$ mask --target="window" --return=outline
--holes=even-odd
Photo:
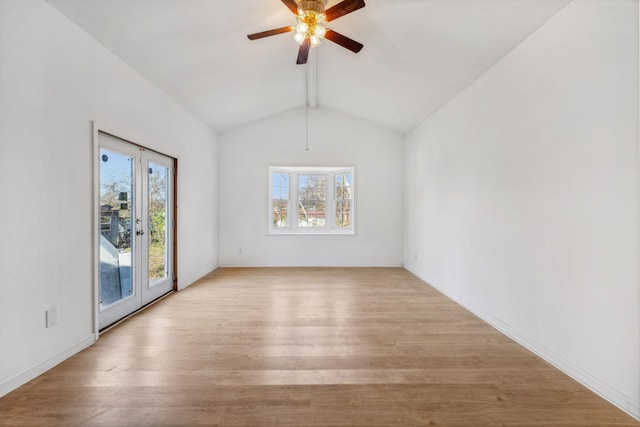
[[[289,215],[290,193],[289,188],[290,176],[285,173],[276,172],[272,174],[272,189],[271,193],[272,213],[272,221],[273,227],[280,228],[289,227]]]
[[[270,198],[269,215],[270,233],[275,234],[353,234],[355,229],[354,200],[354,168],[286,167],[271,167],[269,171],[270,175]]]

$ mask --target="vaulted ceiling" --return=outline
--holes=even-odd
[[[280,0],[49,0],[49,2],[141,74],[215,130],[223,132],[277,113],[305,105],[305,66],[295,65],[298,46],[290,33],[253,41],[247,39],[246,34],[294,24],[296,19]],[[362,118],[401,134],[406,133],[457,95],[567,4],[571,0],[366,0],[366,7],[330,23],[331,28],[364,44],[364,49],[357,55],[327,40],[316,49],[317,103]],[[327,0],[327,8],[337,4],[340,0]]]

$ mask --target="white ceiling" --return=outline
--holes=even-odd
[[[253,121],[305,104],[305,67],[295,65],[298,46],[289,33],[254,41],[248,41],[246,34],[295,24],[295,18],[280,0],[48,0],[58,9],[113,52],[215,130],[223,132]],[[571,0],[366,0],[366,7],[332,22],[331,28],[364,44],[364,49],[356,55],[329,41],[325,41],[317,49],[317,82],[318,103],[365,119],[402,134],[408,132],[464,89],[567,4]],[[327,8],[335,4],[339,0],[328,0]]]

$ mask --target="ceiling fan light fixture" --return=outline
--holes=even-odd
[[[305,39],[309,39],[312,47],[318,46],[326,34],[326,29],[325,27],[327,20],[324,10],[324,4],[322,0],[302,0],[298,9],[296,32],[294,38],[298,44],[302,44]]]
[[[296,30],[298,34],[307,34],[309,31],[309,25],[304,22],[299,22],[296,27]]]
[[[304,41],[306,37],[304,34],[300,33],[296,33],[294,36],[295,41],[299,44],[301,45]]]
[[[315,27],[314,35],[321,39],[325,37],[326,33],[326,27],[322,26],[323,25],[319,25]]]

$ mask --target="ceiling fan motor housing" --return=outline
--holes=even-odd
[[[299,3],[299,8],[304,11],[312,11],[321,14],[325,12],[324,0],[300,0]]]

